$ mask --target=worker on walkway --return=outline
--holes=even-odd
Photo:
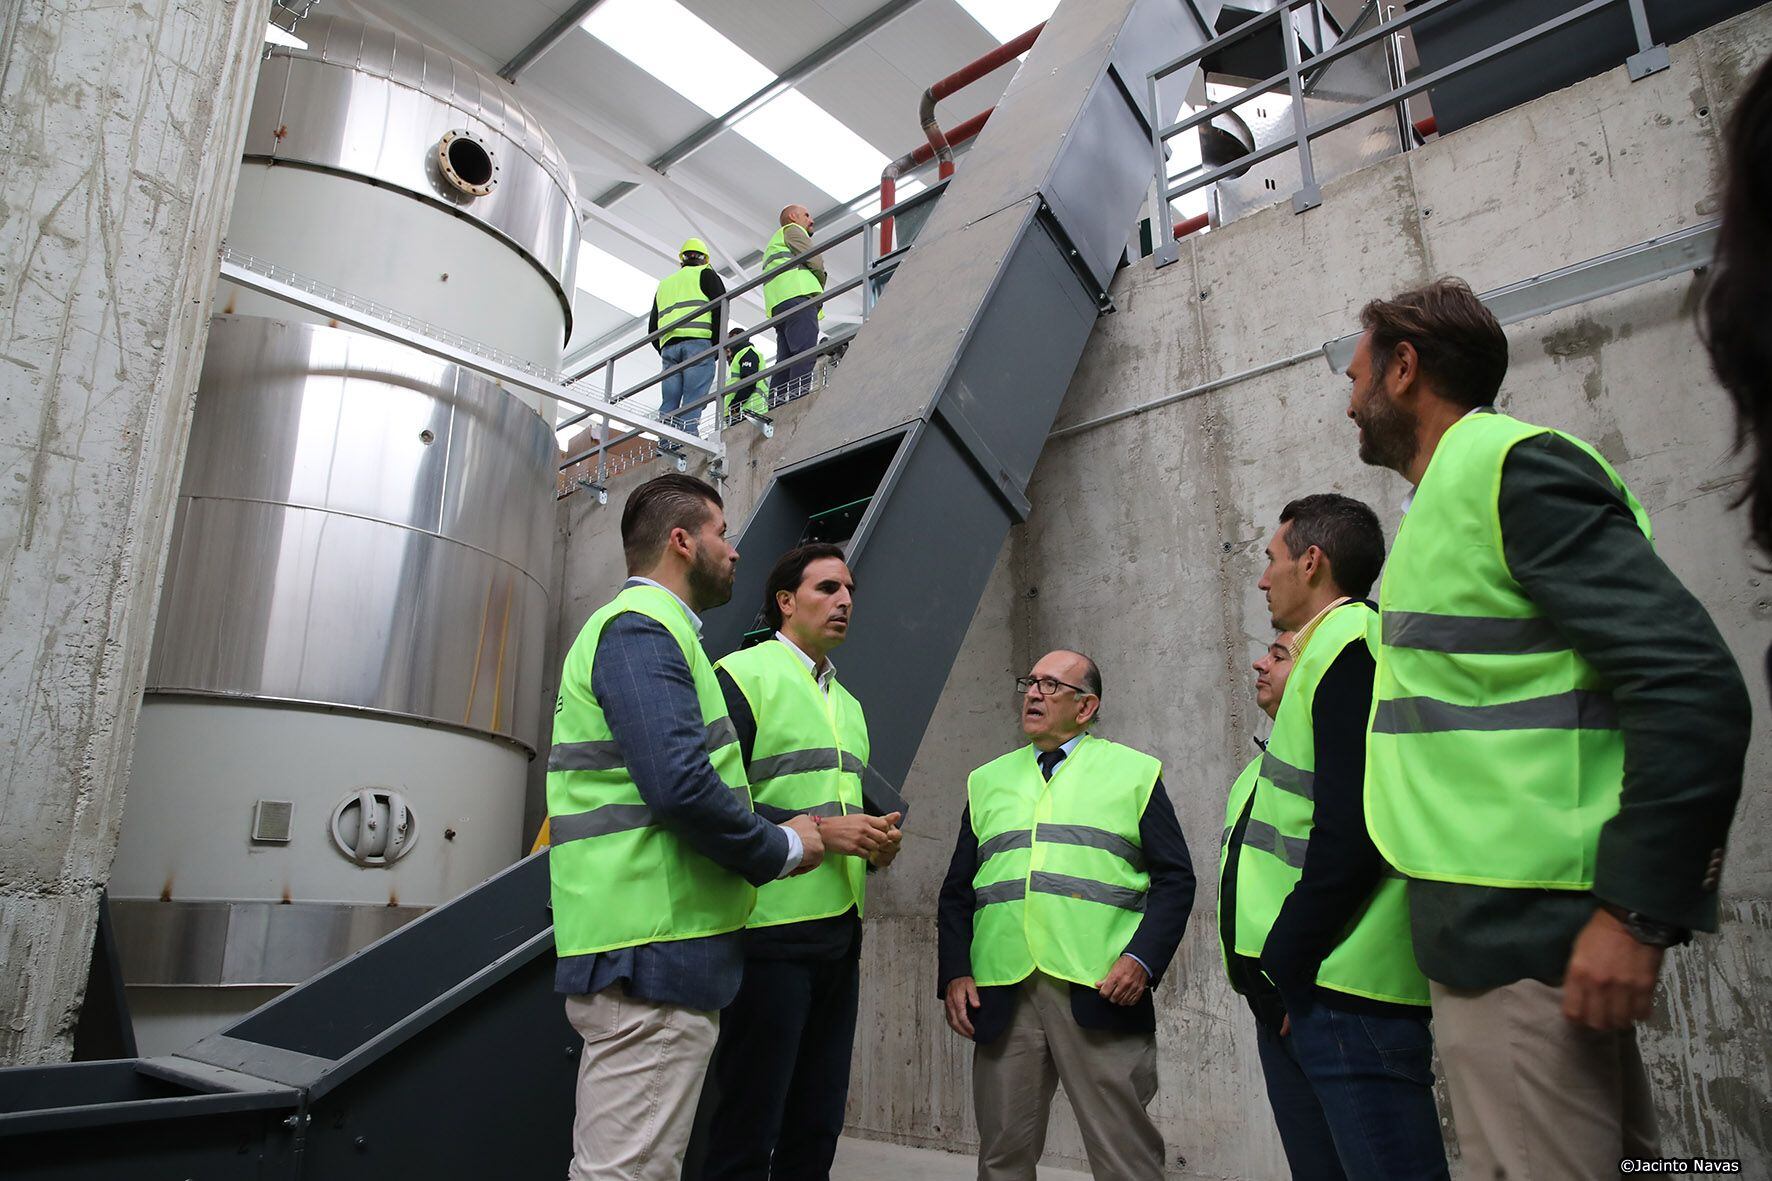
[[[725,538],[724,506],[711,485],[674,473],[639,485],[625,503],[620,529],[629,577],[617,597],[590,617],[566,656],[555,714],[547,784],[557,991],[566,993],[566,1016],[583,1037],[570,1177],[575,1181],[676,1181],[722,1010],[736,996],[744,966],[740,935],[760,884],[820,865],[824,845],[815,821],[800,815],[778,826],[753,814],[738,742],[715,673],[701,646],[699,613],[729,600],[738,554]]]
[[[1019,680],[1021,726],[1030,743],[975,770],[968,779],[966,808],[938,907],[939,990],[951,1029],[975,1041],[973,1076],[981,1181],[1033,1181],[1043,1148],[1053,1090],[1062,1082],[1080,1127],[1093,1175],[1100,1181],[1159,1181],[1164,1175],[1164,1139],[1146,1110],[1157,1092],[1155,1013],[1151,997],[1185,930],[1196,887],[1190,858],[1156,758],[1088,733],[1101,709],[1102,682],[1096,663],[1077,651],[1059,650],[1046,654]]]
[[[1235,779],[1227,799],[1225,826],[1221,834],[1220,887],[1217,915],[1222,957],[1233,988],[1250,1004],[1258,1022],[1277,1027],[1285,1020],[1284,1008],[1273,982],[1259,972],[1259,963],[1237,954],[1235,881],[1234,865],[1229,855],[1233,840],[1240,846],[1245,838],[1237,829],[1252,795],[1268,743],[1259,738],[1253,739],[1258,750]],[[1293,663],[1292,644],[1296,633],[1281,630],[1251,665],[1256,675],[1254,684],[1256,705],[1272,722],[1282,701]]]
[[[1379,617],[1366,597],[1384,564],[1384,539],[1377,517],[1365,503],[1332,492],[1298,498],[1282,508],[1260,581],[1275,628],[1292,632],[1288,688],[1253,782],[1232,793],[1227,809],[1228,842],[1221,872],[1220,930],[1232,987],[1246,997],[1257,1019],[1258,1044],[1268,1096],[1294,1178],[1304,1181],[1422,1181],[1449,1177],[1433,1092],[1427,982],[1414,960],[1403,882],[1390,876],[1367,831],[1363,808],[1365,735],[1375,666],[1368,643]]]
[[[713,387],[720,359],[716,343],[724,338],[725,305],[701,306],[726,295],[726,287],[717,272],[709,265],[710,253],[702,239],[691,237],[684,242],[679,253],[680,268],[660,282],[648,322],[648,334],[658,334],[661,326],[665,329],[654,342],[665,371],[694,359],[687,367],[661,379],[660,420],[693,431],[699,423],[700,409],[678,416],[678,408],[701,401]]]
[[[765,281],[763,289],[767,313],[771,318],[820,298],[826,285],[826,268],[821,255],[812,252],[813,217],[805,205],[789,205],[780,211],[779,228],[765,246],[762,267],[765,274],[782,267]],[[776,325],[776,363],[788,361],[780,385],[791,398],[806,392],[815,359],[809,354],[817,342],[817,321],[824,316],[822,306],[793,313]]]
[[[1495,410],[1509,355],[1502,328],[1461,279],[1445,279],[1363,308],[1364,333],[1348,373],[1361,459],[1400,472],[1414,488],[1380,591],[1381,632],[1365,766],[1368,828],[1385,859],[1406,877],[1416,956],[1431,985],[1434,1024],[1467,1176],[1519,1180],[1614,1176],[1621,1158],[1658,1157],[1656,1123],[1633,1024],[1648,1017],[1665,949],[1718,926],[1718,889],[1728,828],[1740,790],[1751,715],[1739,670],[1704,609],[1653,550],[1649,516],[1613,467],[1588,443]]]
[[[768,400],[769,380],[755,376],[762,367],[762,357],[750,340],[733,340],[743,334],[743,327],[734,327],[729,332],[725,353],[728,364],[726,387],[726,414],[728,423],[736,421],[744,414],[765,415],[769,408]]]
[[[721,659],[715,667],[734,724],[759,815],[780,822],[811,817],[823,837],[826,859],[814,872],[761,887],[744,935],[745,975],[737,996],[724,1013],[713,1068],[717,1098],[710,1126],[703,1181],[823,1181],[828,1178],[843,1123],[858,1005],[861,926],[868,868],[889,866],[900,848],[899,813],[873,817],[864,811],[862,776],[870,751],[863,708],[838,680],[829,654],[848,637],[855,583],[839,546],[812,542],[783,554],[768,577],[764,613],[774,637]]]

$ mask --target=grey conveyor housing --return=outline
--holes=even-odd
[[[1063,0],[827,389],[800,418],[788,453],[745,527],[735,600],[706,619],[709,650],[732,650],[750,626],[772,556],[807,536],[812,518],[838,505],[866,504],[846,544],[867,603],[867,624],[843,649],[845,681],[871,709],[872,769],[889,784],[902,783],[1010,527],[1028,514],[1027,483],[1094,324],[1152,181],[1148,73],[1211,38],[1218,0]],[[175,1056],[0,1070],[0,1154],[12,1178],[466,1178],[557,1175],[568,1157],[577,1042],[555,995],[545,852],[532,856]]]

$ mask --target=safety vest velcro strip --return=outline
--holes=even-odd
[[[1314,799],[1314,772],[1295,767],[1277,758],[1270,752],[1264,752],[1261,757],[1260,777],[1278,788],[1308,800]]]
[[[626,765],[617,742],[612,740],[603,740],[555,744],[549,752],[548,771],[576,771],[597,772],[623,769]],[[738,740],[736,729],[729,717],[723,717],[708,725],[704,731],[703,748],[710,753]]]
[[[980,865],[999,853],[1031,847],[1032,832],[1028,829],[1015,829],[1002,832],[981,843],[978,850],[978,861]]]
[[[1126,861],[1136,870],[1142,872],[1144,868],[1143,852],[1138,845],[1117,833],[1088,825],[1040,823],[1034,835],[1036,840],[1045,843],[1084,846],[1104,850]]]
[[[1245,847],[1260,850],[1271,854],[1294,868],[1303,870],[1309,839],[1283,836],[1273,825],[1251,817],[1245,826],[1243,842]]]
[[[1382,734],[1411,734],[1461,731],[1558,730],[1615,730],[1619,728],[1616,707],[1610,693],[1581,689],[1540,697],[1487,705],[1462,705],[1424,696],[1381,700],[1374,711],[1371,732]]]
[[[1021,900],[1025,897],[1027,882],[1019,878],[990,884],[976,889],[975,894],[975,910],[993,904]]]
[[[749,770],[750,781],[755,786],[779,777],[802,773],[851,769],[843,765],[842,752],[834,747],[795,750],[752,760]],[[850,761],[854,762],[859,775],[859,761],[850,756]]]
[[[1116,886],[1093,880],[1045,871],[1036,871],[1028,878],[1028,887],[1032,891],[1096,903],[1141,913],[1145,909],[1146,892],[1128,887]]]
[[[1416,612],[1389,611],[1381,616],[1383,643],[1391,647],[1470,655],[1508,655],[1568,651],[1572,646],[1547,618],[1470,617]]]

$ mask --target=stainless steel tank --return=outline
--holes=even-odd
[[[109,890],[142,1053],[174,1050],[498,870],[518,855],[526,769],[540,732],[556,451],[547,406],[457,366],[381,338],[329,325],[268,297],[224,285],[206,353],[158,620],[123,831]],[[568,335],[578,236],[575,190],[560,152],[503,83],[424,45],[341,18],[309,18],[298,29],[310,48],[276,48],[260,74],[228,248],[552,370]]]

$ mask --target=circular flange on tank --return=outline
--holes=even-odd
[[[456,190],[469,197],[488,196],[497,184],[499,167],[484,138],[464,129],[455,129],[445,134],[437,146],[437,163],[443,179]]]
[[[562,306],[569,339],[580,235],[574,182],[563,153],[505,82],[416,40],[343,17],[313,15],[301,24],[309,47],[274,45],[262,67],[248,119],[244,159],[312,167],[400,190],[475,222],[516,248],[546,276]]]

